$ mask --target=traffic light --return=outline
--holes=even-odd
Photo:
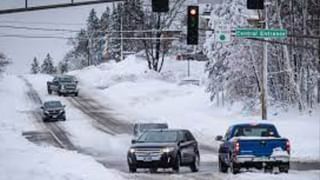
[[[197,45],[198,43],[198,37],[199,17],[199,7],[197,6],[188,6],[188,13],[187,11],[188,16],[188,20],[187,35],[187,44],[190,45]]]
[[[264,0],[247,0],[247,9],[264,9]]]
[[[169,0],[152,0],[152,11],[155,12],[168,12],[169,10]]]

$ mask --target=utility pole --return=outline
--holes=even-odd
[[[120,46],[120,52],[121,50],[120,55],[120,61],[123,61],[124,60],[123,53],[123,7],[124,9],[123,4],[121,1],[122,7],[121,7],[120,22],[121,20],[120,25],[120,32],[121,30],[120,37],[121,37],[120,44],[121,48]]]
[[[267,86],[268,74],[268,67],[267,69],[268,63],[268,38],[265,38],[264,47],[264,53],[262,65],[262,79],[261,98],[261,106],[262,120],[267,120],[267,104],[268,90]],[[266,31],[268,28],[268,6],[271,4],[267,1],[269,0],[266,0],[265,3],[265,18],[264,22]]]

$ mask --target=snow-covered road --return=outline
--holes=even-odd
[[[50,76],[24,76],[25,80],[14,76],[6,76],[1,82],[0,94],[2,99],[0,111],[4,116],[0,123],[0,138],[5,148],[1,148],[1,154],[6,154],[6,157],[0,156],[0,179],[25,179],[26,176],[30,179],[64,179],[63,177],[70,179],[249,179],[253,176],[257,179],[317,179],[320,175],[320,171],[299,171],[293,170],[288,174],[284,174],[272,175],[259,172],[249,172],[234,176],[217,173],[216,152],[207,152],[202,153],[202,161],[201,168],[199,173],[190,173],[189,168],[184,168],[180,174],[174,174],[170,172],[160,172],[155,174],[151,174],[146,171],[141,171],[136,174],[129,174],[127,169],[126,158],[126,152],[130,144],[131,136],[125,133],[127,130],[117,128],[114,123],[111,129],[113,133],[109,134],[110,128],[106,127],[101,127],[96,121],[97,117],[91,116],[92,112],[97,113],[103,119],[112,118],[112,122],[119,120],[122,122],[130,122],[130,118],[120,113],[113,110],[113,107],[107,107],[101,102],[97,98],[94,93],[89,94],[85,91],[79,99],[83,98],[81,103],[75,104],[75,99],[71,97],[60,97],[53,95],[47,95],[45,88],[45,83]],[[67,105],[67,121],[54,123],[42,123],[37,114],[41,102],[50,99],[58,99]],[[59,150],[50,145],[53,141],[48,141],[38,146],[33,145],[24,140],[21,135],[24,132],[43,132],[49,130],[53,132],[61,142],[70,145],[63,147],[67,150]],[[28,164],[28,166],[13,166],[13,164],[4,162],[20,162],[16,157],[23,158]],[[57,158],[61,156],[64,157],[67,153],[69,158],[66,164],[64,158]],[[45,176],[41,171],[47,172],[51,176]],[[86,107],[87,113],[83,112],[83,106]],[[313,165],[305,169],[315,169]],[[17,152],[26,152],[26,156],[19,153]],[[88,104],[93,107],[88,109]],[[61,163],[66,165],[61,167]],[[293,169],[302,169],[298,167]]]

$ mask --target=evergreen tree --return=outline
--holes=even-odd
[[[41,66],[41,73],[48,74],[52,74],[56,73],[57,70],[56,69],[53,64],[53,60],[49,53],[48,53]]]
[[[64,73],[68,72],[68,62],[64,60],[62,61],[60,61],[58,65],[58,71],[60,74],[64,74]]]
[[[102,39],[102,48],[101,46],[102,54],[102,61],[106,61],[108,58],[108,31],[110,30],[111,20],[112,22],[111,16],[111,12],[109,7],[106,7],[106,8],[102,15],[100,19],[100,27],[103,34],[101,35]]]
[[[120,38],[121,35],[119,31],[121,30],[121,20],[122,4],[120,3],[117,4],[113,3],[113,8],[111,16],[112,20],[110,27],[110,31],[113,33],[110,33],[110,37],[112,37],[116,39],[111,39],[109,43],[108,44],[109,48],[109,53],[111,58],[117,60],[115,61],[120,61],[121,42],[119,38]]]
[[[98,64],[102,62],[102,53],[104,48],[103,47],[103,34],[101,31],[100,25],[100,21],[98,17],[97,16],[96,11],[93,9],[92,9],[87,20],[87,33],[89,41],[88,46],[90,54],[90,65],[93,64]]]
[[[31,72],[32,74],[36,74],[40,72],[40,67],[38,61],[36,57],[34,57],[33,62],[31,65]]]

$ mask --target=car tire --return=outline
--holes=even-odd
[[[129,172],[131,173],[135,173],[137,170],[137,168],[130,166],[129,167]]]
[[[74,94],[76,97],[78,96],[78,92]]]
[[[230,169],[233,174],[236,174],[240,173],[241,166],[239,164],[232,162],[231,163]]]
[[[46,118],[42,118],[42,120],[44,123],[48,122]]]
[[[51,95],[52,94],[52,90],[48,88],[48,94]]]
[[[273,167],[271,166],[267,166],[264,168],[264,172],[267,173],[272,173],[273,171]]]
[[[59,90],[58,92],[58,96],[61,96],[62,94]]]
[[[157,168],[151,168],[149,169],[150,173],[156,173],[157,172]]]
[[[289,171],[289,165],[287,164],[285,165],[279,166],[279,172],[282,173],[288,173]]]
[[[196,154],[194,158],[194,160],[190,167],[191,171],[194,172],[198,172],[199,170],[200,162],[200,158],[199,154]]]
[[[221,159],[220,157],[219,159],[219,163],[218,161],[219,165],[219,171],[223,173],[227,173],[228,172],[228,168],[227,164],[224,163]]]
[[[179,154],[176,156],[175,163],[172,169],[173,169],[174,172],[179,173],[180,168],[181,160],[180,154]]]

